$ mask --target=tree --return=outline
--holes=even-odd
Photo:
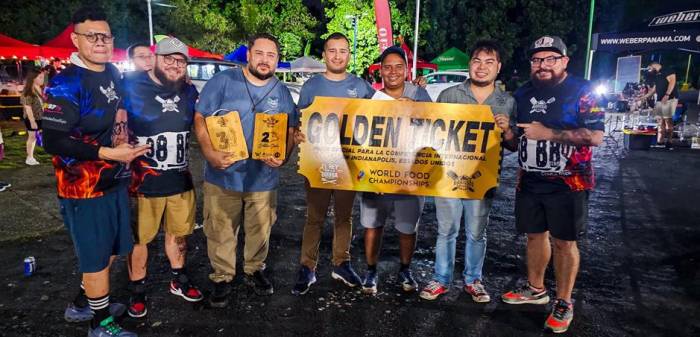
[[[291,59],[301,56],[304,48],[307,41],[311,41],[315,36],[313,29],[317,26],[318,22],[314,17],[310,15],[308,10],[301,0],[288,0],[284,1],[280,0],[241,0],[238,21],[242,26],[242,30],[248,34],[258,32],[269,32],[277,36],[282,46],[282,52],[281,59]]]

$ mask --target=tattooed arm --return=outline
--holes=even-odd
[[[539,122],[533,122],[531,123],[520,123],[516,125],[522,128],[526,137],[526,138],[534,140],[546,140],[559,143],[577,146],[597,146],[602,144],[604,133],[603,131],[582,128],[570,130],[561,130],[548,128]]]

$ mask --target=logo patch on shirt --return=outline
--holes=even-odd
[[[547,112],[548,104],[550,104],[556,101],[557,100],[553,97],[545,101],[543,100],[539,100],[539,101],[534,97],[533,96],[530,100],[532,107],[530,111],[531,114],[536,112],[539,113],[546,114]]]
[[[267,100],[267,104],[269,108],[269,110],[272,110],[277,111],[279,107],[279,99],[275,97],[269,97]]]
[[[114,84],[111,80],[110,83],[109,87],[105,88],[101,87],[100,85],[100,90],[107,99],[107,103],[111,103],[112,100],[118,100],[119,98],[117,95],[114,85]]]
[[[180,101],[180,97],[177,95],[173,98],[164,99],[158,95],[154,98],[157,102],[161,103],[162,107],[162,112],[167,112],[171,111],[180,113],[177,107],[177,103]]]
[[[61,107],[59,105],[48,103],[44,103],[44,104],[43,108],[46,113],[59,114],[63,114]]]
[[[358,93],[356,88],[349,88],[351,89],[347,89],[347,95],[351,98],[356,98],[358,97]]]

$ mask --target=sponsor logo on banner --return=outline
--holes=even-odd
[[[331,163],[323,163],[319,169],[321,181],[321,183],[325,185],[327,184],[336,185],[338,182],[340,171],[339,166],[335,164]]]
[[[658,16],[652,19],[649,24],[650,27],[657,26],[686,23],[700,23],[700,10],[691,10],[687,11],[684,11]]]
[[[463,191],[475,192],[474,185],[475,187],[475,180],[482,176],[480,171],[476,171],[473,175],[469,176],[465,175],[460,176],[453,171],[448,171],[447,175],[453,180],[453,184],[452,191],[458,190]]]

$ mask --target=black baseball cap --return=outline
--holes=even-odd
[[[401,47],[397,46],[390,46],[384,50],[380,56],[379,61],[381,64],[388,55],[395,54],[399,55],[405,62],[407,62],[406,55],[404,51]]]
[[[567,56],[567,48],[565,44],[561,38],[557,36],[551,36],[545,35],[533,42],[527,52],[528,57],[530,57],[535,53],[541,51],[551,51],[559,53],[563,56]]]

